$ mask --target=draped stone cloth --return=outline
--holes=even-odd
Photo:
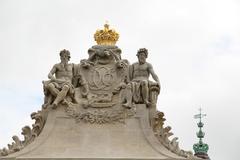
[[[151,100],[150,97],[151,86],[157,85],[157,83],[149,80],[134,80],[130,82],[131,86],[132,93],[133,99],[134,102],[137,103],[141,103],[143,102],[143,98],[141,92],[142,89],[141,86],[142,88],[141,83],[142,81],[146,81],[148,85],[149,97],[149,101]]]
[[[69,89],[68,93],[73,94],[74,92],[74,86],[69,82],[55,82],[51,80],[47,80],[49,81],[43,81],[44,88],[46,91],[47,84],[48,86],[51,82],[55,87],[56,88],[59,90],[61,90],[65,84],[66,85],[70,88]]]

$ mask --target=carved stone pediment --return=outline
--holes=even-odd
[[[65,49],[60,52],[60,58],[61,62],[54,65],[48,76],[49,80],[43,82],[45,98],[44,103],[40,111],[32,113],[31,118],[36,122],[31,126],[26,126],[22,128],[23,140],[16,136],[12,136],[13,142],[8,144],[8,148],[0,149],[0,160],[3,155],[5,160],[22,159],[26,160],[37,159],[57,160],[64,159],[104,159],[108,160],[118,159],[153,160],[151,159],[166,160],[177,160],[196,159],[191,152],[187,152],[179,148],[178,138],[169,139],[173,134],[170,126],[164,127],[164,113],[156,110],[157,97],[160,92],[160,84],[157,76],[154,72],[151,64],[146,62],[148,52],[146,48],[139,49],[137,56],[139,61],[130,66],[128,60],[121,60],[121,50],[115,44],[119,36],[115,31],[108,28],[106,24],[104,30],[97,31],[95,35],[95,39],[98,45],[93,46],[88,50],[89,58],[81,60],[79,64],[67,63],[70,59],[70,52]],[[151,75],[155,82],[149,81],[149,75]]]

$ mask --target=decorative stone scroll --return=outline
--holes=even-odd
[[[155,120],[153,126],[153,130],[155,134],[155,135],[162,144],[168,149],[174,153],[180,156],[185,157],[189,159],[194,159],[193,153],[190,151],[185,151],[179,148],[179,142],[177,142],[178,138],[179,137],[174,137],[174,138],[170,140],[169,138],[174,135],[173,134],[171,131],[172,128],[170,126],[164,127],[164,121],[166,120],[164,117],[164,113],[162,112],[157,111],[154,118]]]
[[[10,154],[21,150],[29,144],[33,142],[38,135],[39,137],[39,135],[43,129],[44,126],[46,121],[47,115],[48,110],[40,110],[42,111],[34,112],[31,114],[31,118],[36,121],[35,122],[32,126],[32,128],[29,126],[24,126],[21,133],[24,137],[23,141],[22,139],[21,141],[18,136],[14,135],[12,138],[14,142],[11,143],[13,144],[8,144],[8,148],[4,147],[4,148],[0,150],[0,155],[2,156],[6,156]]]

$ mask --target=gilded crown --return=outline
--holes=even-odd
[[[104,29],[102,30],[97,30],[95,34],[94,33],[94,38],[98,45],[115,45],[118,40],[119,36],[119,34],[113,29],[109,29],[109,25],[107,23],[104,25]]]

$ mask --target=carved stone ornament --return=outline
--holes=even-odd
[[[117,109],[95,109],[88,110],[82,109],[81,111],[77,111],[74,107],[75,106],[71,106],[67,108],[66,107],[66,111],[69,116],[74,118],[76,121],[77,122],[95,123],[97,124],[114,123],[118,122],[121,123],[125,123],[125,119],[132,117],[135,115],[135,110],[134,108],[128,109],[122,108],[124,107],[120,107]]]
[[[21,134],[23,135],[24,139],[22,140],[21,141],[17,135],[13,136],[12,138],[14,142],[11,143],[13,144],[8,144],[8,148],[4,148],[1,150],[0,151],[0,155],[2,156],[6,156],[9,154],[19,151],[25,147],[29,144],[33,142],[35,139],[41,132],[45,124],[47,116],[47,110],[40,110],[42,111],[34,112],[31,114],[31,118],[36,121],[35,122],[32,126],[32,128],[29,126],[23,126]]]
[[[179,148],[179,142],[177,142],[178,138],[179,137],[175,137],[170,140],[170,137],[174,135],[173,134],[171,131],[172,128],[170,126],[164,127],[164,122],[166,119],[164,118],[164,114],[165,113],[157,111],[155,116],[154,119],[155,119],[154,123],[153,130],[155,134],[155,135],[162,144],[171,151],[176,154],[180,156],[181,156],[185,157],[189,159],[193,159],[197,157],[194,157],[192,151],[185,151]]]

